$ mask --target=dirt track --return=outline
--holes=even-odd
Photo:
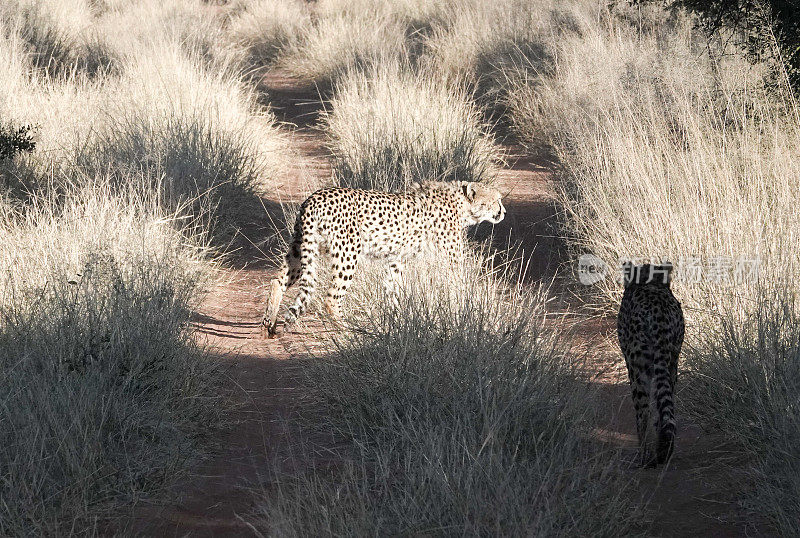
[[[284,467],[301,433],[292,427],[293,410],[303,396],[295,380],[306,356],[319,344],[315,336],[326,327],[312,316],[294,331],[273,340],[262,340],[258,337],[266,287],[274,270],[255,249],[245,249],[233,269],[227,269],[223,282],[212,292],[193,319],[198,337],[210,345],[227,371],[227,383],[239,406],[228,419],[228,427],[214,438],[212,458],[201,464],[194,476],[177,487],[174,505],[144,510],[138,533],[162,536],[254,536],[246,521],[256,496],[249,488],[257,488],[275,466]],[[677,454],[666,471],[631,470],[639,480],[641,494],[650,499],[655,515],[654,533],[665,536],[745,536],[745,528],[720,519],[731,512],[728,480],[718,464],[720,453],[713,451],[714,442],[689,425],[679,422]],[[532,279],[550,279],[556,274],[567,274],[561,241],[553,235],[555,214],[552,202],[552,172],[525,157],[520,147],[507,146],[509,164],[499,175],[499,188],[508,193],[505,201],[508,211],[506,220],[495,229],[495,236],[518,243],[529,258]],[[312,129],[317,109],[313,93],[295,87],[291,81],[274,74],[266,78],[263,89],[281,118],[288,124],[298,161],[276,193],[278,199],[303,199],[309,187],[329,178],[330,166],[322,135]],[[622,359],[616,348],[613,320],[586,320],[578,344],[591,348],[598,373],[597,381],[609,418],[609,426],[598,434],[634,450],[635,432]],[[265,229],[243,230],[248,239],[259,245],[265,236]],[[276,200],[267,200],[265,206],[274,208]]]

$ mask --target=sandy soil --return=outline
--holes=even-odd
[[[175,490],[173,504],[143,509],[138,518],[137,533],[156,536],[254,536],[246,521],[256,499],[260,482],[274,469],[289,466],[291,450],[304,434],[293,426],[293,415],[304,397],[297,381],[307,355],[319,347],[319,336],[326,328],[322,321],[310,317],[293,331],[271,341],[258,338],[266,287],[274,270],[256,248],[244,249],[223,280],[197,312],[193,321],[198,338],[210,345],[227,372],[227,384],[238,406],[228,417],[225,429],[214,435],[212,456]],[[747,529],[731,520],[736,489],[719,464],[724,455],[713,440],[688,423],[679,423],[677,454],[668,468],[656,470],[631,469],[632,478],[638,480],[640,494],[649,501],[655,517],[654,534],[660,536],[745,536]],[[531,280],[549,280],[560,274],[555,284],[570,305],[576,307],[562,242],[554,225],[553,173],[526,156],[521,146],[507,145],[508,164],[499,175],[498,186],[506,193],[507,217],[495,230],[495,236],[519,245],[530,260]],[[266,77],[261,89],[286,125],[298,157],[296,165],[278,187],[275,200],[265,200],[266,208],[274,208],[278,199],[302,199],[312,187],[330,177],[330,166],[323,136],[312,128],[319,109],[317,95],[276,72]],[[595,433],[630,450],[631,459],[635,453],[635,428],[622,357],[616,347],[613,319],[579,318],[578,345],[590,351],[596,370],[593,381],[600,392],[609,424]],[[258,247],[265,237],[266,228],[244,232]]]

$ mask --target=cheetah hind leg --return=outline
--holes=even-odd
[[[296,259],[292,256],[288,254],[286,260],[280,271],[278,276],[271,281],[269,294],[267,304],[262,322],[261,334],[263,338],[273,338],[277,331],[277,319],[280,306],[285,290],[297,279]]]
[[[632,395],[635,410],[637,435],[639,442],[639,462],[641,466],[646,468],[654,466],[656,462],[651,450],[652,440],[650,421],[651,417],[650,408],[650,390],[651,382],[650,378],[642,373],[636,373],[631,383]]]
[[[280,279],[276,278],[271,281],[269,298],[264,318],[262,322],[262,338],[273,338],[277,330],[277,321],[278,313],[284,292],[283,285]]]

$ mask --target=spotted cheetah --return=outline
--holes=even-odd
[[[484,221],[498,223],[504,218],[505,212],[500,193],[494,189],[474,182],[431,182],[412,185],[407,191],[395,193],[339,187],[325,188],[314,193],[301,205],[295,224],[294,238],[287,253],[278,277],[272,281],[268,303],[262,323],[262,336],[269,337],[275,336],[280,303],[287,288],[299,281],[300,292],[285,318],[288,324],[302,315],[315,288],[317,260],[321,252],[327,252],[331,258],[334,279],[325,299],[326,310],[335,319],[341,318],[341,301],[350,285],[357,265],[362,256],[380,257],[388,262],[387,291],[395,291],[400,279],[405,258],[431,246],[453,261],[461,255],[464,243],[464,229]]]
[[[678,360],[684,337],[685,325],[681,306],[670,290],[671,273],[673,268],[672,264],[635,266],[630,262],[623,264],[624,292],[618,317],[618,337],[620,346],[626,361],[636,415],[637,432],[641,448],[642,464],[648,466],[664,463],[671,457],[675,442],[674,397]],[[657,411],[654,423],[657,435],[656,454],[652,457],[648,434],[650,418],[650,407],[654,404]]]

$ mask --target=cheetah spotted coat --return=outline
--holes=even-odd
[[[674,393],[676,384],[678,360],[684,337],[685,326],[681,306],[670,290],[671,264],[634,266],[628,263],[623,266],[625,287],[618,317],[618,339],[626,362],[636,416],[637,433],[640,441],[642,463],[647,466],[666,462],[672,455],[676,430],[674,416]],[[655,405],[656,454],[654,459],[651,453],[648,435],[651,409]]]
[[[279,275],[271,284],[270,296],[263,322],[264,336],[273,336],[276,331],[278,310],[285,290],[297,281],[300,291],[286,318],[288,323],[302,315],[315,288],[317,260],[323,251],[330,256],[334,278],[325,300],[326,308],[333,318],[341,318],[341,301],[349,287],[360,258],[366,256],[384,258],[388,264],[387,289],[394,292],[401,276],[404,258],[432,247],[452,261],[457,260],[463,249],[465,228],[483,221],[496,223],[503,219],[505,211],[498,191],[480,184],[468,182],[436,182],[420,185],[415,183],[408,191],[395,193],[338,187],[326,188],[313,193],[301,206],[295,224],[295,233]]]

